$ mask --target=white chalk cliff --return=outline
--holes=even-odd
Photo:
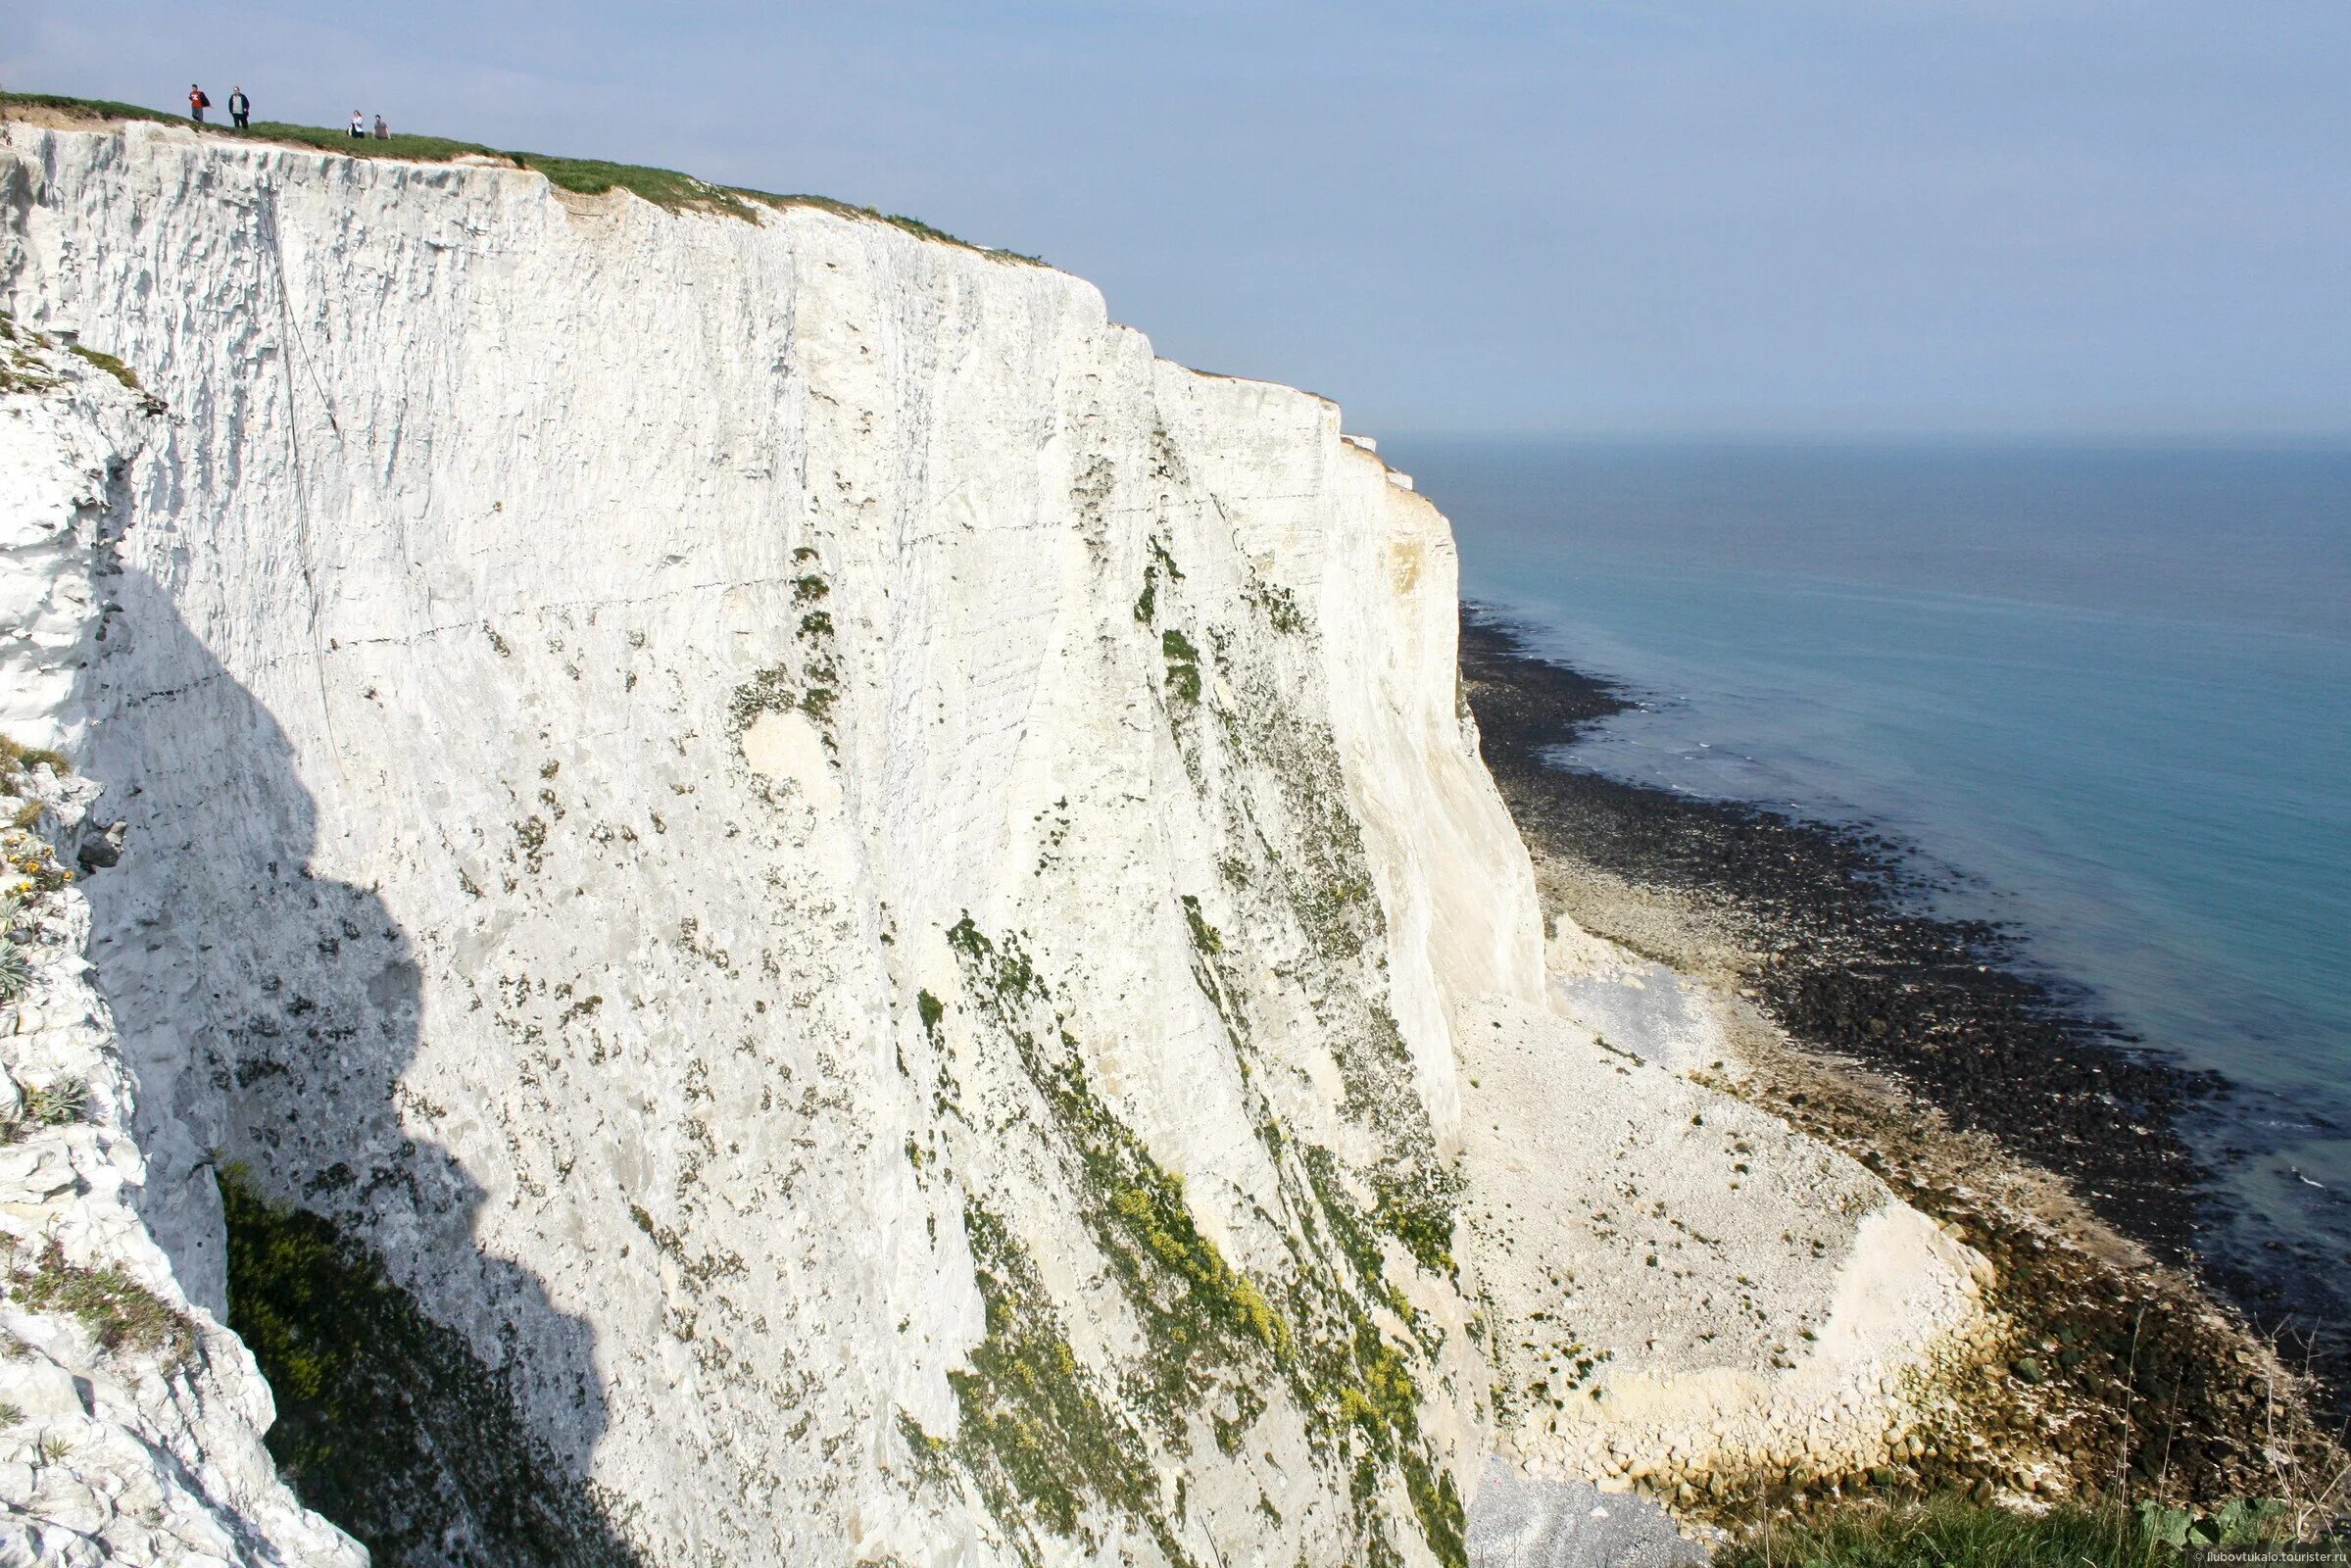
[[[1544,1266],[1475,1255],[1463,1225],[1465,1043],[1559,1064],[1510,1079],[1530,1134],[1590,1124],[1618,1086],[1549,982],[1532,873],[1455,693],[1455,554],[1445,520],[1307,393],[1173,367],[1068,275],[808,205],[672,214],[626,194],[581,198],[521,170],[365,160],[145,125],[13,126],[0,153],[0,299],[28,370],[0,384],[0,500],[10,555],[0,730],[70,755],[121,851],[56,906],[88,909],[89,1026],[124,1089],[95,1115],[129,1162],[116,1188],[158,1292],[188,1313],[237,1412],[235,1487],[180,1490],[244,1521],[221,1561],[341,1563],[357,1551],[253,1467],[269,1405],[235,1341],[223,1201],[281,1239],[328,1236],[359,1313],[345,1344],[299,1344],[368,1451],[376,1494],[339,1514],[330,1442],[289,1479],[390,1562],[1459,1562],[1463,1503],[1494,1444],[1492,1349],[1542,1294]],[[1862,1172],[1774,1201],[1822,1208],[1818,1319],[1852,1292],[1856,1230],[1903,1215]],[[1866,1348],[1872,1387],[1957,1320],[1966,1260],[1931,1235],[1900,1243],[1928,1309]],[[1516,1450],[1565,1475],[1606,1443],[1545,1428]],[[149,1365],[154,1388],[197,1399],[197,1373]],[[1769,1382],[1789,1352],[1757,1345],[1741,1377]],[[63,350],[119,356],[138,392]],[[1694,1086],[1638,1101],[1688,1121]],[[1692,1400],[1649,1389],[1644,1420]]]

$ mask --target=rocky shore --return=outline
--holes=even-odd
[[[1535,857],[1544,910],[1734,997],[1746,1021],[1714,1082],[1850,1154],[1994,1265],[1986,1301],[1997,1332],[1978,1338],[1942,1380],[1959,1396],[1942,1431],[1927,1433],[1907,1465],[1851,1477],[1790,1470],[1762,1489],[1782,1505],[1855,1492],[2069,1495],[2160,1493],[2203,1500],[2277,1495],[2316,1501],[2342,1466],[2321,1417],[2343,1383],[2304,1354],[2282,1355],[2255,1319],[2217,1298],[2190,1254],[2201,1173],[2177,1128],[2183,1110],[2227,1086],[2150,1058],[2051,982],[2031,975],[2001,929],[1923,913],[1925,886],[1892,842],[1735,803],[1699,800],[1551,764],[1551,751],[1632,701],[1610,685],[1535,657],[1506,624],[1470,607],[1462,616],[1461,672],[1488,764]]]

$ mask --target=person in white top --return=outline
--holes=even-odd
[[[352,114],[349,128],[349,136],[356,139],[366,138],[367,132],[362,113],[355,109]]]

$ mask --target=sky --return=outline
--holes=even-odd
[[[1341,402],[1363,431],[1620,434],[2206,434],[2351,438],[2351,4],[2343,0],[1780,0],[1625,5],[1289,0],[422,1],[322,5],[316,0],[0,0],[0,84],[177,108],[192,77],[220,103],[241,83],[264,118],[340,124],[355,107],[412,129],[517,148],[675,167],[717,181],[870,204],[1048,260],[1100,285],[1112,313],[1185,364],[1307,386]]]

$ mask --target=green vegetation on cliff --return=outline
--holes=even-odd
[[[1948,1496],[1893,1507],[1854,1503],[1796,1524],[1779,1524],[1745,1534],[1715,1554],[1715,1568],[1771,1568],[1780,1564],[1809,1568],[1909,1568],[1923,1564],[1949,1564],[1972,1568],[2171,1568],[2192,1550],[2277,1548],[2294,1539],[2291,1508],[2278,1501],[2238,1501],[2208,1516],[2144,1503],[2136,1510],[2065,1504],[2036,1514]]]
[[[991,1344],[973,1361],[992,1374],[957,1384],[967,1429],[956,1454],[994,1513],[1021,1540],[1039,1523],[1067,1539],[1089,1496],[1161,1534],[1169,1518],[1110,1458],[1133,1428],[1088,1403],[1018,1420],[984,1419],[999,1401],[1028,1397],[1021,1370],[1058,1360],[1071,1380],[1108,1379],[1151,1426],[1166,1453],[1187,1458],[1200,1424],[1225,1455],[1239,1454],[1277,1388],[1304,1419],[1309,1451],[1350,1496],[1355,1558],[1373,1566],[1401,1563],[1384,1499],[1399,1489],[1422,1540],[1441,1565],[1465,1565],[1462,1501],[1441,1452],[1419,1424],[1430,1353],[1414,1310],[1390,1281],[1373,1230],[1387,1225],[1345,1194],[1329,1152],[1291,1140],[1252,1088],[1249,1119],[1270,1142],[1284,1207],[1300,1229],[1282,1238],[1284,1258],[1255,1277],[1226,1258],[1195,1213],[1182,1176],[1163,1168],[1096,1086],[1050,988],[1012,933],[990,938],[967,915],[946,934],[963,973],[963,993],[981,1032],[1008,1045],[1055,1145],[1070,1200],[1141,1333],[1142,1350],[1099,1371],[1085,1369],[1067,1345],[1051,1296],[1023,1288],[1018,1241],[999,1217],[973,1204],[965,1221],[990,1305]],[[1183,905],[1192,939],[1249,1082],[1247,1032],[1216,963],[1227,944],[1194,900]],[[1354,1243],[1337,1252],[1317,1239],[1327,1232]]]
[[[482,1362],[460,1334],[428,1318],[376,1258],[317,1214],[264,1199],[240,1165],[219,1172],[226,1223],[229,1327],[243,1338],[271,1388],[279,1417],[265,1439],[285,1479],[303,1502],[366,1544],[379,1566],[446,1564],[480,1568],[638,1568],[639,1556],[612,1529],[591,1489],[533,1444],[505,1375]]]

